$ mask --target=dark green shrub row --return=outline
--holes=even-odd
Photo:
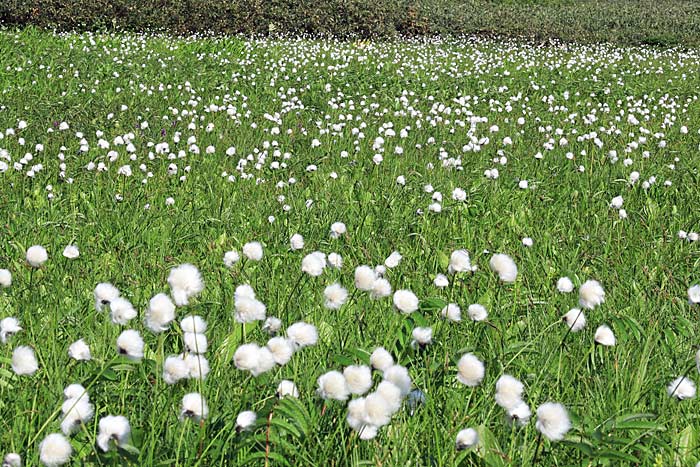
[[[413,35],[488,33],[492,34],[526,36],[537,39],[555,38],[582,41],[607,41],[621,43],[700,44],[700,2],[692,0],[388,0],[0,0],[0,23],[10,27],[31,25],[61,30],[127,30],[131,31],[160,30],[176,34],[203,32],[222,34],[267,34],[271,32],[299,34],[331,34],[339,36],[390,37],[398,34]]]

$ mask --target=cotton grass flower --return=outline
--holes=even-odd
[[[387,402],[380,394],[372,393],[365,398],[365,421],[370,425],[379,427],[387,425],[390,421],[392,415],[389,404]]]
[[[605,302],[605,291],[599,282],[594,280],[588,280],[581,285],[579,289],[579,303],[583,308],[592,309]]]
[[[269,339],[266,345],[272,355],[274,361],[279,365],[284,365],[289,362],[294,353],[294,346],[288,339],[281,337],[274,337]]]
[[[263,249],[262,245],[258,242],[248,242],[243,246],[242,251],[243,255],[249,260],[254,261],[260,261],[263,257]]]
[[[318,333],[316,327],[310,324],[303,322],[297,322],[287,328],[287,336],[296,347],[301,348],[317,344],[318,339]]]
[[[159,293],[150,299],[148,309],[146,315],[146,325],[152,332],[159,333],[167,330],[170,324],[175,318],[175,306],[169,297],[163,293]]]
[[[474,387],[480,384],[483,379],[485,374],[485,370],[483,362],[474,355],[469,352],[461,357],[457,365],[458,369],[457,380],[463,384],[470,387]]]
[[[98,283],[94,290],[95,305],[96,311],[103,311],[104,307],[109,305],[112,301],[120,296],[120,293],[118,289],[110,283]]]
[[[34,245],[29,248],[26,253],[26,259],[30,266],[37,268],[41,267],[48,259],[48,254],[45,248],[39,245]]]
[[[564,406],[558,403],[548,402],[539,406],[536,412],[537,417],[536,428],[543,435],[551,441],[561,441],[571,428],[571,424],[568,413]]]
[[[11,272],[7,269],[0,269],[0,288],[7,288],[11,286],[12,282],[12,276]]]
[[[276,335],[280,331],[282,323],[280,319],[276,317],[267,317],[262,327],[262,329],[270,335]]]
[[[394,292],[393,299],[393,303],[396,308],[401,312],[405,314],[409,314],[414,312],[418,309],[419,301],[415,294],[409,290],[398,290]]]
[[[433,282],[434,285],[439,288],[444,288],[448,286],[449,286],[449,281],[447,277],[443,274],[437,274]]]
[[[561,277],[557,282],[557,290],[562,293],[569,293],[573,291],[573,284],[571,280],[567,277]]]
[[[393,268],[397,267],[400,263],[403,257],[402,256],[398,251],[393,251],[386,259],[384,263],[385,266],[389,268]]]
[[[530,422],[531,415],[531,411],[529,405],[523,401],[521,399],[517,404],[507,410],[508,419],[511,423],[516,422],[519,426],[523,426]]]
[[[197,315],[189,315],[180,320],[180,327],[184,333],[205,333],[207,330],[207,325],[206,321]]]
[[[370,367],[363,365],[352,365],[345,368],[343,372],[347,387],[350,393],[357,395],[364,395],[372,386],[372,377]]]
[[[191,353],[202,354],[207,352],[208,346],[208,342],[206,336],[203,334],[197,333],[185,332],[183,338],[186,350]]]
[[[687,293],[689,302],[692,304],[699,304],[700,302],[700,284],[692,286],[688,289]]]
[[[563,315],[562,319],[568,326],[572,332],[577,332],[581,330],[585,327],[586,323],[586,319],[585,315],[581,309],[573,308]]]
[[[325,287],[324,294],[325,300],[324,304],[326,308],[336,310],[340,308],[346,301],[348,297],[348,293],[347,290],[337,283]]]
[[[123,416],[118,416],[108,415],[101,418],[99,422],[99,432],[97,436],[97,445],[105,452],[109,451],[113,445],[120,446],[120,447],[126,445],[129,441],[131,432],[131,428],[128,420]]]
[[[336,269],[341,269],[343,265],[343,260],[341,255],[337,253],[333,252],[328,254],[327,259],[328,265]]]
[[[334,400],[345,401],[349,396],[349,390],[346,383],[345,378],[339,371],[330,371],[320,376],[317,381],[318,386],[317,393],[324,400]]]
[[[118,353],[131,360],[137,361],[144,357],[144,342],[137,330],[126,330],[121,333],[117,339],[117,347]]]
[[[228,251],[224,254],[223,261],[224,265],[228,268],[231,268],[236,263],[240,260],[240,256],[238,252],[234,250],[230,250],[232,251]]]
[[[510,375],[504,374],[496,381],[496,390],[495,399],[497,404],[507,411],[518,405],[521,401],[524,390],[524,386],[522,382]]]
[[[252,411],[243,411],[238,414],[236,420],[236,424],[235,428],[238,433],[251,430],[255,426],[257,419],[257,414]]]
[[[68,463],[72,454],[72,446],[65,436],[58,433],[52,433],[45,437],[39,445],[39,458],[43,465],[50,467],[56,467]]]
[[[9,453],[4,457],[2,467],[22,467],[22,464],[20,455],[16,453]]]
[[[205,400],[199,393],[193,392],[195,393],[189,393],[184,396],[182,400],[182,405],[180,415],[180,419],[190,418],[196,422],[206,419],[208,416],[209,410]]]
[[[64,249],[62,254],[65,258],[73,260],[78,258],[80,254],[78,247],[74,245],[67,245]]]
[[[380,395],[386,402],[389,408],[390,413],[393,414],[397,412],[400,408],[402,403],[402,393],[400,388],[393,383],[385,380],[378,385],[375,393]]]
[[[295,383],[289,380],[282,380],[279,384],[276,393],[279,398],[289,397],[298,398],[299,396],[299,392],[297,387]]]
[[[61,423],[61,429],[66,436],[69,436],[75,432],[81,425],[90,421],[94,415],[94,407],[89,401],[88,393],[84,393],[81,397],[75,398],[70,398],[64,401],[62,405],[62,410],[64,417]]]
[[[473,270],[472,267],[469,252],[464,249],[459,250],[452,251],[449,262],[448,271],[450,274],[462,272],[469,272]]]
[[[508,283],[515,282],[518,272],[517,266],[511,257],[505,254],[494,254],[490,260],[489,265],[492,271],[498,274],[501,281]]]
[[[413,329],[412,334],[413,341],[411,342],[411,346],[415,348],[417,346],[423,348],[432,343],[433,332],[432,328],[428,327],[417,327]]]
[[[254,298],[242,297],[240,298],[236,298],[234,303],[235,307],[234,319],[240,323],[248,323],[256,321],[264,320],[266,316],[266,306],[261,302]]]
[[[68,353],[70,357],[77,361],[88,361],[92,359],[90,349],[83,339],[79,339],[71,344],[68,349]]]
[[[301,270],[305,273],[313,277],[317,277],[322,274],[326,266],[326,256],[323,252],[315,251],[305,256],[302,261]]]
[[[461,322],[461,310],[458,304],[451,303],[442,308],[441,313],[442,317],[454,322]]]
[[[189,369],[187,364],[184,359],[179,356],[168,356],[163,363],[163,379],[165,383],[170,385],[175,384],[179,381],[189,377]]]
[[[330,237],[334,239],[338,239],[339,238],[347,232],[347,229],[345,224],[341,222],[336,222],[331,225],[330,230]]]
[[[605,325],[601,325],[596,329],[594,338],[596,343],[605,346],[614,346],[616,343],[616,339],[613,332],[609,327]]]
[[[178,306],[184,306],[189,304],[189,299],[199,294],[204,288],[204,284],[200,272],[194,265],[185,263],[171,270],[167,280],[171,289],[171,293],[174,303]]]
[[[374,269],[365,265],[356,267],[354,274],[354,283],[356,288],[360,290],[367,291],[371,291],[377,278]]]
[[[374,350],[370,356],[370,363],[372,367],[382,372],[388,369],[394,365],[394,360],[392,356],[384,347],[379,347]]]
[[[384,380],[391,382],[400,389],[402,397],[404,397],[410,393],[412,385],[412,381],[406,368],[400,365],[394,365],[383,371]]]
[[[485,307],[479,304],[472,304],[467,308],[467,313],[471,320],[479,322],[480,321],[484,321],[488,316],[488,312]]]
[[[304,239],[301,234],[295,233],[297,234],[292,235],[290,239],[290,247],[292,251],[295,251],[300,250],[304,248]]]
[[[33,349],[28,346],[19,346],[14,349],[11,363],[13,371],[19,376],[28,375],[33,375],[38,369],[38,363]]]
[[[456,437],[456,450],[459,451],[464,450],[475,447],[478,443],[479,439],[478,434],[475,429],[471,428],[467,428],[459,431]]]
[[[184,354],[183,359],[188,369],[189,374],[189,378],[200,380],[205,380],[210,371],[210,367],[207,359],[203,355],[193,354]]]
[[[12,335],[16,334],[22,330],[18,319],[14,317],[6,317],[0,321],[0,342],[6,344],[8,340]]]
[[[675,397],[680,400],[691,399],[695,397],[696,393],[696,387],[693,381],[684,376],[682,376],[675,379],[669,384],[667,388],[667,392],[670,397]]]
[[[137,313],[132,304],[126,299],[122,297],[115,297],[110,303],[110,313],[111,319],[114,324],[123,325],[127,324],[132,319],[136,317]]]
[[[379,299],[387,297],[391,295],[392,291],[391,285],[387,279],[379,278],[374,281],[374,283],[369,296],[373,299]]]

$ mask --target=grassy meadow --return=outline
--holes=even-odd
[[[301,39],[254,39],[115,34],[55,34],[30,30],[0,32],[0,266],[11,274],[11,284],[0,289],[0,318],[17,317],[19,328],[0,347],[0,454],[18,453],[24,465],[42,465],[40,444],[49,434],[61,432],[65,387],[76,382],[84,386],[95,412],[70,434],[70,465],[204,466],[223,465],[328,466],[579,465],[695,465],[700,459],[700,405],[694,396],[680,401],[672,380],[700,381],[695,357],[700,343],[699,306],[688,289],[700,282],[700,102],[700,55],[697,50],[565,44],[470,38],[361,42]],[[371,440],[348,424],[348,401],[324,400],[317,394],[318,378],[329,371],[370,364],[370,354],[381,345],[410,375],[410,390]],[[297,347],[288,362],[254,375],[233,358],[242,344],[265,345],[271,337],[261,320],[240,324],[235,288],[249,283],[267,316],[281,319],[280,337],[299,320],[315,326],[316,344]],[[169,273],[185,262],[197,266],[205,286],[176,311],[165,332],[155,333],[145,324],[150,299],[159,293],[171,294]],[[189,314],[206,319],[208,375],[168,384],[163,375],[166,358],[183,354],[188,345],[180,321]],[[356,288],[356,267],[366,264],[396,290],[409,290],[420,300],[417,311],[400,312],[393,294],[380,298]],[[521,380],[531,420],[514,420],[494,399],[496,381],[505,373]],[[536,409],[548,401],[564,405],[572,426],[557,442],[540,433]],[[94,292],[98,283],[112,283],[138,314],[118,325],[108,304],[98,312]],[[100,419],[119,414],[129,420],[131,435],[100,449]],[[469,352],[483,362],[485,373],[475,386],[460,383],[458,360]],[[120,356],[116,342],[122,331],[137,330],[144,342],[142,358]],[[604,301],[590,310],[579,305],[579,286],[596,279],[605,290]],[[494,253],[508,254],[517,266],[517,279],[504,282],[489,266]],[[38,370],[18,376],[12,358],[20,345],[34,349]],[[182,408],[183,395],[197,392],[207,401],[208,415],[194,418]],[[337,282],[348,291],[338,309],[328,308],[324,288]],[[576,306],[585,312],[586,326],[572,333],[561,317]],[[467,427],[479,433],[477,445],[456,450],[456,436]],[[36,268],[27,263],[27,250],[35,244],[47,249],[48,259]],[[90,348],[91,360],[70,358],[69,346],[81,338]],[[453,251],[467,249],[472,269],[454,272]],[[615,345],[596,345],[596,329],[604,324],[614,332]],[[280,381],[294,381],[299,397],[277,397]],[[257,412],[255,424],[237,429],[237,415],[244,410]],[[461,320],[444,319],[441,312],[450,302],[461,307]],[[246,259],[245,243],[260,242],[262,260]],[[466,310],[475,303],[485,307],[487,319],[472,319]],[[431,339],[415,344],[414,328],[431,328]],[[557,290],[561,277],[571,278],[572,293]],[[68,244],[80,249],[77,259],[63,256]],[[377,268],[396,250],[402,261]],[[335,255],[317,265],[314,251]],[[331,236],[331,226],[339,221],[348,229]],[[383,379],[382,372],[372,370],[373,390]],[[294,233],[303,236],[303,248],[289,243]],[[229,251],[238,252],[239,261],[223,263]]]

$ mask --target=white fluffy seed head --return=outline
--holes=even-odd
[[[48,254],[45,248],[39,245],[34,245],[29,248],[26,253],[26,259],[30,266],[37,268],[41,267],[48,259]]]
[[[287,336],[296,347],[301,348],[317,344],[318,339],[318,335],[316,327],[310,324],[303,322],[297,322],[287,328]]]
[[[264,331],[271,335],[276,335],[280,331],[282,323],[280,319],[276,317],[267,317],[262,327]]]
[[[188,368],[189,378],[200,380],[204,380],[210,372],[210,367],[207,359],[203,355],[191,354],[186,354],[182,357],[185,362]]]
[[[461,383],[471,387],[479,385],[484,378],[485,370],[483,362],[474,355],[469,353],[461,357],[458,363],[458,371],[457,378]]]
[[[479,304],[473,304],[468,307],[467,312],[470,318],[474,321],[483,321],[488,317],[488,313],[485,307]]]
[[[294,346],[288,339],[281,337],[274,337],[268,340],[267,347],[270,351],[274,360],[277,364],[282,366],[289,362],[294,352]]]
[[[385,399],[389,407],[391,414],[396,413],[399,409],[401,405],[402,401],[402,393],[400,388],[393,383],[387,380],[380,382],[375,392]]]
[[[370,293],[371,298],[376,299],[384,298],[390,296],[392,292],[392,288],[390,283],[387,279],[383,278],[377,278],[374,283]]]
[[[331,225],[330,230],[330,234],[331,238],[336,239],[340,237],[346,233],[347,231],[346,225],[342,222],[336,222]]]
[[[16,453],[7,453],[3,459],[3,463],[2,467],[22,467],[22,463],[20,455]]]
[[[110,313],[111,319],[114,324],[123,325],[127,324],[132,319],[136,317],[137,313],[132,304],[126,299],[122,297],[115,297],[110,304]]]
[[[690,287],[687,292],[689,302],[692,304],[699,304],[700,302],[700,284],[698,284]]]
[[[382,372],[386,370],[394,365],[394,360],[392,356],[384,347],[379,347],[374,350],[370,356],[370,363],[372,367]]]
[[[256,295],[254,289],[248,284],[242,284],[237,286],[234,293],[234,300],[237,301],[243,299],[256,299]]]
[[[303,236],[297,233],[293,235],[292,235],[290,239],[290,247],[292,251],[295,251],[300,250],[304,248],[304,241]]]
[[[144,354],[144,342],[137,330],[126,330],[121,333],[117,339],[117,349],[120,354],[132,360],[140,360]]]
[[[569,293],[573,291],[573,284],[571,280],[567,277],[561,277],[557,282],[557,290],[562,293]]]
[[[523,426],[530,422],[531,412],[529,405],[523,401],[521,399],[518,403],[506,410],[510,423],[516,423],[520,426]]]
[[[599,282],[594,280],[588,280],[581,285],[579,289],[579,303],[583,308],[592,309],[601,304],[605,301],[605,291]]]
[[[340,308],[347,300],[348,294],[347,290],[337,283],[325,287],[324,291],[325,303],[324,302],[325,307],[331,309],[336,310]]]
[[[609,327],[605,325],[601,325],[596,329],[595,336],[595,342],[601,345],[606,346],[614,346],[616,343],[616,339],[613,332]]]
[[[232,250],[231,251],[227,251],[224,255],[223,260],[224,265],[228,268],[231,268],[236,263],[240,260],[240,256],[238,252],[239,251]]]
[[[258,242],[248,242],[243,246],[242,251],[244,256],[248,259],[252,261],[260,261],[263,257],[263,250],[262,245]]]
[[[69,356],[74,359],[78,361],[87,361],[91,360],[91,352],[89,346],[85,343],[83,339],[79,339],[70,345],[68,351]]]
[[[696,394],[696,387],[693,381],[684,376],[682,376],[675,379],[669,384],[667,388],[667,392],[670,397],[675,397],[681,400],[694,398]]]
[[[108,415],[101,418],[99,422],[99,432],[97,438],[97,445],[105,452],[109,451],[114,444],[121,446],[128,443],[130,437],[131,429],[129,422],[124,416],[119,415],[119,416]]]
[[[236,419],[236,430],[240,432],[243,431],[248,431],[254,427],[257,420],[257,414],[253,411],[244,411],[239,413]]]
[[[33,348],[26,346],[19,346],[14,349],[12,356],[12,367],[14,372],[18,375],[33,375],[38,369],[38,364]]]
[[[166,383],[172,385],[183,379],[189,377],[189,369],[187,364],[184,359],[179,356],[168,356],[164,362],[163,367],[163,378]]]
[[[184,396],[182,400],[182,405],[180,419],[190,418],[197,422],[207,418],[209,411],[206,401],[199,393],[189,393]]]
[[[333,252],[329,254],[328,253],[327,261],[330,266],[336,269],[341,269],[343,264],[343,260],[341,255],[337,253]]]
[[[585,327],[586,323],[586,318],[584,313],[581,309],[577,308],[573,308],[563,315],[563,320],[568,326],[571,330],[571,332],[577,332],[581,330]]]
[[[458,305],[454,303],[450,303],[444,307],[441,311],[442,317],[454,322],[461,322],[461,309]]]
[[[95,303],[95,307],[97,311],[102,311],[104,308],[104,306],[108,306],[113,300],[120,296],[119,290],[110,283],[99,283],[95,288],[94,293]]]
[[[505,254],[494,254],[490,260],[489,265],[492,271],[498,274],[501,281],[508,283],[515,282],[518,272],[517,266],[511,257]]]
[[[167,330],[168,326],[175,318],[175,306],[169,297],[163,293],[159,293],[150,299],[146,317],[146,326],[152,331],[158,333]]]
[[[385,266],[389,268],[393,268],[397,267],[400,263],[402,259],[402,255],[397,251],[393,251],[386,259],[384,263]]]
[[[320,397],[325,400],[329,400],[330,399],[343,401],[348,399],[349,394],[349,390],[346,383],[345,378],[339,371],[330,371],[320,376],[317,381],[318,387],[317,392]]]
[[[469,252],[464,249],[456,250],[451,253],[448,269],[448,273],[470,272],[472,269]]]
[[[477,431],[472,428],[467,428],[459,431],[456,437],[456,447],[457,451],[472,448],[477,445],[479,440]]]
[[[65,400],[72,399],[85,398],[89,401],[89,396],[85,388],[81,384],[76,383],[68,385],[63,392]]]
[[[414,293],[409,290],[402,289],[404,290],[398,290],[394,292],[393,299],[394,306],[401,312],[405,314],[409,314],[414,312],[418,309],[419,301],[417,297]]]
[[[234,319],[240,323],[248,323],[256,321],[264,320],[266,316],[266,307],[264,303],[254,298],[241,297],[235,300],[235,308]]]
[[[361,265],[356,268],[354,274],[354,282],[356,287],[360,290],[367,291],[371,291],[373,287],[376,280],[376,275],[374,270],[370,267],[365,265]]]
[[[388,403],[380,394],[372,393],[365,398],[365,420],[367,424],[379,427],[386,425],[389,423],[392,413]]]
[[[65,258],[73,260],[78,258],[80,254],[78,247],[75,245],[67,245],[64,249],[62,254]]]
[[[174,303],[178,306],[184,306],[189,304],[189,299],[199,294],[204,288],[204,282],[198,269],[194,265],[185,263],[171,270],[167,280],[171,289],[171,293]]]
[[[432,328],[428,327],[415,327],[412,332],[413,344],[414,348],[416,345],[421,346],[426,346],[432,343],[433,332]]]
[[[184,342],[186,350],[191,353],[202,354],[206,353],[208,346],[208,340],[204,334],[196,333],[184,332]]]
[[[371,370],[368,366],[362,365],[351,365],[344,369],[343,373],[348,389],[352,394],[359,395],[365,394],[372,386],[372,379]]]
[[[571,425],[568,414],[564,406],[558,403],[548,402],[538,407],[536,414],[537,418],[536,427],[545,437],[551,441],[558,441],[562,440],[571,427]]]
[[[497,404],[506,410],[510,410],[521,402],[522,397],[524,390],[524,384],[512,376],[504,373],[496,382],[496,392],[495,397]]]
[[[8,338],[22,330],[18,319],[14,317],[6,317],[0,321],[0,342],[6,345]]]
[[[295,383],[289,380],[283,380],[279,383],[276,394],[279,398],[290,397],[299,398],[299,392],[297,387]]]
[[[0,288],[6,288],[11,286],[12,282],[12,276],[11,272],[7,269],[0,269]]]
[[[322,274],[326,266],[326,256],[323,252],[315,251],[305,256],[302,260],[301,271],[313,277],[317,277]]]
[[[407,370],[405,367],[398,365],[393,365],[385,370],[383,374],[385,380],[390,382],[397,386],[400,390],[403,398],[411,391],[412,382]]]
[[[449,279],[443,274],[437,274],[433,282],[434,285],[439,288],[444,288],[448,286],[449,286]]]
[[[197,315],[188,315],[181,320],[180,323],[181,328],[184,333],[205,333],[207,329],[207,324],[204,319]]]
[[[72,453],[72,448],[70,443],[63,434],[53,433],[45,437],[39,445],[39,457],[41,462],[48,467],[55,467],[66,464],[69,460]]]

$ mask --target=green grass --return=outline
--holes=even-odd
[[[0,267],[13,271],[13,286],[0,291],[0,317],[17,316],[25,329],[0,349],[0,450],[21,453],[26,465],[38,465],[38,442],[59,428],[63,387],[77,381],[87,386],[97,417],[73,437],[73,465],[264,465],[268,444],[270,465],[531,465],[535,459],[543,465],[693,465],[700,459],[698,399],[677,402],[666,394],[666,384],[681,374],[699,380],[693,359],[700,339],[698,308],[688,305],[686,289],[700,280],[700,244],[677,239],[678,230],[699,231],[699,52],[604,46],[547,47],[480,40],[377,42],[364,47],[342,42],[300,40],[178,39],[131,35],[55,35],[31,30],[0,34],[0,129],[29,125],[0,141],[13,160],[0,178]],[[379,345],[387,347],[427,398],[412,416],[405,405],[372,441],[360,441],[346,423],[344,403],[324,404],[315,394],[317,376],[362,361]],[[166,291],[169,269],[187,261],[199,266],[207,286],[177,317],[198,313],[208,321],[210,376],[203,382],[190,380],[168,387],[162,380],[162,361],[183,348],[178,325],[156,337],[141,324],[149,298]],[[235,368],[230,358],[244,334],[233,318],[234,287],[249,282],[272,315],[283,317],[283,329],[301,318],[319,327],[319,344],[296,353],[289,364],[255,378]],[[337,312],[323,308],[323,287],[337,281],[352,291],[355,266],[380,264],[395,249],[405,257],[387,276],[394,289],[410,288],[421,300],[421,310],[407,317],[393,310],[391,299],[373,300],[361,292]],[[93,288],[104,280],[114,283],[141,313],[127,326],[141,331],[148,349],[141,364],[118,358],[114,341],[122,330],[94,308]],[[577,287],[587,279],[598,279],[606,290],[606,303],[588,313],[584,331],[568,334],[560,316],[578,303],[576,294],[558,294],[555,285],[560,276],[570,276]],[[533,419],[522,429],[510,429],[493,397],[495,380],[505,372],[523,380]],[[569,410],[574,426],[564,442],[539,442],[534,417],[537,406],[548,401],[562,402]],[[133,448],[104,454],[96,449],[97,420],[108,413],[126,415],[133,427]],[[329,269],[319,278],[301,278],[300,259],[313,250],[341,253],[346,263],[340,271]],[[445,272],[451,251],[467,248],[479,271],[450,278],[452,286],[442,291],[431,284],[436,274]],[[270,169],[273,145],[260,171],[248,164],[251,180],[242,180],[236,168],[239,158],[262,152],[273,140],[289,157],[286,169]],[[483,384],[471,389],[456,382],[456,361],[467,351],[486,362]],[[210,407],[210,417],[202,425],[178,420],[182,395],[200,391]],[[17,345],[34,346],[41,369],[33,376],[15,377],[8,361]],[[511,254],[521,271],[515,284],[502,284],[489,269],[487,251]],[[264,260],[225,268],[223,253],[254,240],[265,244]],[[119,145],[119,160],[110,164],[94,133],[100,129],[108,141],[133,131],[136,161]],[[193,134],[202,153],[171,162],[147,144],[167,141],[178,151]],[[482,439],[477,450],[458,452],[453,447],[458,430],[477,427]],[[409,347],[413,327],[433,326],[436,341],[421,353]],[[90,344],[94,360],[83,364],[69,360],[67,346],[81,337]],[[249,409],[259,412],[258,427],[251,433],[235,433],[235,415]],[[26,248],[38,243],[51,255],[45,266],[33,271],[24,260]],[[374,165],[372,143],[389,121],[397,134],[386,138],[384,163]],[[594,329],[608,323],[619,341],[612,349],[593,345]],[[274,391],[282,378],[297,382],[301,398],[277,402]],[[478,152],[465,152],[472,114],[489,120],[475,125],[473,136],[491,138]],[[11,166],[28,152],[44,167],[31,179]],[[453,324],[439,319],[440,307],[451,300],[462,307],[465,320]],[[646,142],[626,155],[625,147],[643,133],[626,119],[631,107],[649,133]],[[489,322],[470,322],[465,311],[472,302],[488,308]],[[442,213],[430,213],[426,183],[443,193]],[[265,344],[267,337],[258,324],[245,326],[245,341]],[[461,161],[462,171],[441,168],[440,148]],[[196,110],[196,128],[188,131],[191,115],[176,121],[171,108]],[[328,227],[337,220],[347,224],[348,235],[332,241]],[[290,252],[289,237],[298,231],[307,241],[303,252]],[[630,217],[622,221],[608,203],[619,194]],[[263,117],[297,105],[281,116],[280,135],[269,134],[275,124]],[[80,246],[81,257],[71,262],[60,255],[69,242]],[[235,107],[234,116],[204,110],[211,104]],[[576,137],[595,131],[604,148]],[[87,171],[88,162],[106,162],[108,172]],[[468,192],[465,203],[450,199],[456,186]],[[65,154],[66,179],[60,177],[58,154]],[[116,175],[123,164],[131,164],[132,178]],[[484,178],[484,170],[498,167],[498,180]],[[83,133],[90,150],[81,153],[78,131]],[[142,162],[154,176],[143,186]],[[642,173],[636,185],[627,183],[633,169]],[[364,121],[364,140],[350,133]],[[169,163],[178,164],[178,176],[166,175]],[[652,175],[658,179],[648,190],[640,185]],[[532,189],[518,190],[520,179],[528,179]],[[521,245],[523,236],[535,240],[531,249]],[[609,150],[617,150],[620,161],[610,163]],[[500,150],[508,164],[493,164]],[[559,147],[559,128],[570,144]],[[237,148],[236,156],[224,155],[229,145]],[[584,123],[595,108],[597,121]],[[273,414],[268,440],[267,415]],[[554,150],[542,147],[552,137]],[[68,132],[55,128],[65,120]],[[406,139],[398,131],[410,125]]]

